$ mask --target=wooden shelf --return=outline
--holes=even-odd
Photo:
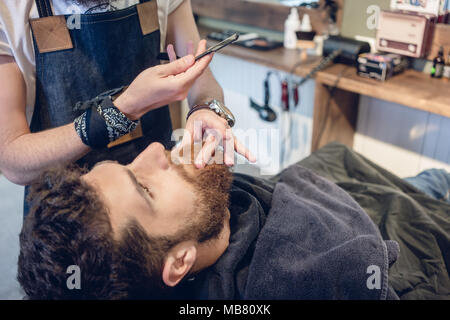
[[[317,73],[315,80],[325,85],[331,86],[336,84],[338,76],[342,75],[336,87],[343,90],[384,100],[440,115],[450,117],[450,82],[445,79],[433,79],[429,75],[413,70],[408,70],[384,82],[358,76],[354,67],[337,64]],[[295,50],[287,50],[282,48],[265,52],[243,48],[238,46],[228,46],[219,53],[287,72],[291,72],[292,67],[300,60],[300,53]],[[296,69],[295,75],[302,77],[309,73],[320,61],[320,57],[310,57],[306,62]],[[202,38],[206,38],[207,34],[213,31],[213,29],[198,27]],[[209,40],[209,45],[215,44],[215,41]]]
[[[316,81],[329,85],[335,84],[339,74],[343,71],[343,75],[337,86],[340,89],[359,94],[364,95],[399,104],[412,108],[421,110],[448,117],[450,117],[450,82],[446,79],[435,79],[424,73],[409,69],[402,73],[384,82],[372,79],[368,79],[358,76],[355,68],[337,64],[332,66],[317,74]]]

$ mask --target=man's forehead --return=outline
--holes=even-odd
[[[123,179],[121,175],[117,177],[117,174],[120,174],[122,170],[121,169],[122,166],[116,161],[107,160],[95,164],[93,168],[87,173],[82,176],[81,179],[96,189],[103,189],[104,185],[109,183],[112,179]]]
[[[94,165],[93,169],[97,168],[96,167],[108,164],[115,164],[119,165],[118,161],[109,160],[105,160],[100,162],[99,162]]]

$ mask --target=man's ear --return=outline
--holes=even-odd
[[[185,242],[180,244],[179,244],[170,250],[165,260],[163,269],[162,276],[163,281],[167,286],[172,287],[176,286],[186,275],[191,269],[195,262],[197,258],[197,249],[195,245],[191,242]]]

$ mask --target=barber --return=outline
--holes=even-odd
[[[168,103],[182,100],[187,97],[192,108],[186,126],[188,131],[183,142],[194,136],[195,123],[200,123],[202,132],[208,129],[215,129],[223,134],[224,140],[232,141],[233,149],[252,159],[247,150],[229,134],[231,112],[223,106],[223,92],[208,68],[212,56],[207,56],[196,62],[192,54],[194,46],[198,47],[197,53],[205,51],[206,41],[201,41],[193,18],[190,0],[119,0],[115,1],[93,0],[27,0],[23,1],[1,1],[0,6],[0,170],[11,182],[27,186],[45,170],[56,165],[76,162],[89,168],[102,160],[116,160],[123,164],[130,162],[151,142],[159,141],[167,148],[174,146],[171,140],[172,130]],[[201,167],[209,160],[218,141],[210,139],[201,152],[202,157],[196,166]],[[69,28],[67,22],[72,17],[70,9],[75,5],[85,13],[79,16],[79,28]],[[168,49],[172,62],[160,66],[158,57],[166,42],[175,44]],[[182,58],[174,61],[175,50]],[[225,162],[232,165],[232,160],[229,155]],[[227,112],[217,112],[217,105]],[[24,214],[29,210],[25,201]]]

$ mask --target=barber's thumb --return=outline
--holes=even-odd
[[[188,55],[183,57],[165,65],[164,66],[164,71],[165,75],[169,76],[170,75],[176,75],[186,71],[195,63],[195,59],[193,55]]]

